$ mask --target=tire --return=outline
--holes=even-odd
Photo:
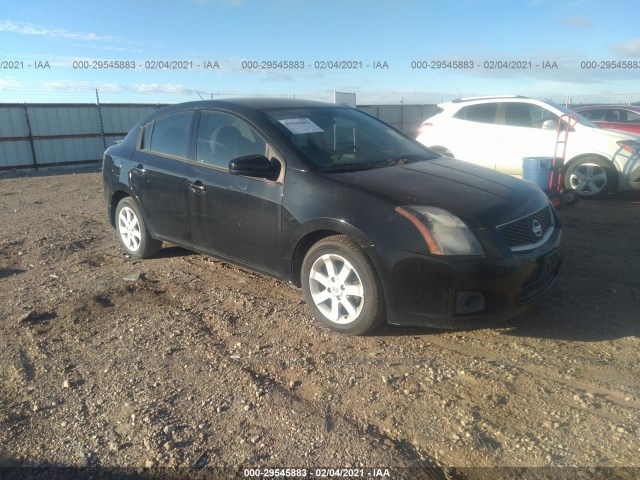
[[[573,189],[563,189],[562,194],[564,199],[564,203],[568,206],[572,206],[573,205],[579,201],[580,197]]]
[[[314,317],[323,325],[335,331],[348,335],[362,335],[375,329],[385,322],[385,309],[381,283],[371,263],[364,252],[346,236],[339,235],[325,238],[311,247],[307,253],[302,264],[301,281],[304,298]]]
[[[599,198],[614,190],[614,188],[617,183],[617,173],[610,163],[602,159],[594,157],[586,157],[573,162],[567,168],[564,175],[565,179],[564,181],[566,189],[573,189],[582,198]]]
[[[560,210],[565,204],[565,202],[564,197],[562,193],[552,193],[548,195],[548,197],[556,210]]]
[[[134,258],[148,258],[154,256],[161,248],[162,242],[152,238],[147,229],[139,209],[134,200],[129,197],[125,197],[117,205],[115,218],[116,228],[120,242],[127,254]]]

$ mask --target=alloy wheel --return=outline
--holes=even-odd
[[[350,262],[340,255],[332,253],[319,256],[313,264],[309,273],[309,287],[313,301],[318,309],[328,321],[338,324],[348,324],[356,320],[362,311],[364,304],[364,287],[359,274]]]
[[[126,248],[133,252],[137,251],[140,247],[142,235],[139,221],[134,211],[130,207],[126,206],[120,210],[118,221],[118,230],[122,239],[122,241]]]
[[[569,179],[571,187],[579,194],[583,196],[596,196],[606,188],[608,179],[607,177],[607,173],[604,168],[593,163],[587,163],[577,166],[575,169],[570,175]]]

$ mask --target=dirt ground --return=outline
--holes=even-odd
[[[287,473],[298,478],[640,478],[640,195],[620,195],[599,201],[584,201],[561,210],[567,248],[566,261],[555,290],[525,314],[502,326],[471,331],[442,331],[391,326],[365,337],[343,337],[322,327],[311,318],[299,291],[288,285],[167,244],[157,258],[136,262],[124,255],[107,220],[100,172],[0,176],[0,470],[10,477],[50,478],[50,467],[72,467],[77,472],[119,472],[128,478],[237,477],[277,476],[273,468],[307,469]]]

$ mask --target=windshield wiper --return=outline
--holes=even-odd
[[[375,163],[371,163],[371,165],[377,168],[392,166],[400,165],[404,165],[406,164],[424,160],[430,160],[434,158],[420,155],[404,155],[396,157],[390,158],[384,161]]]
[[[374,168],[377,166],[375,164],[359,162],[348,162],[344,163],[332,165],[328,165],[320,168],[324,172],[332,172],[334,173],[344,171],[364,170]]]
[[[321,167],[323,172],[333,172],[361,170],[386,167],[406,164],[421,161],[434,159],[431,157],[420,155],[404,155],[402,156],[395,157],[379,162],[349,162]]]

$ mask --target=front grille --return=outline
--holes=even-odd
[[[553,216],[549,205],[534,213],[519,219],[497,227],[507,244],[512,250],[517,251],[533,248],[545,242],[553,230]]]

